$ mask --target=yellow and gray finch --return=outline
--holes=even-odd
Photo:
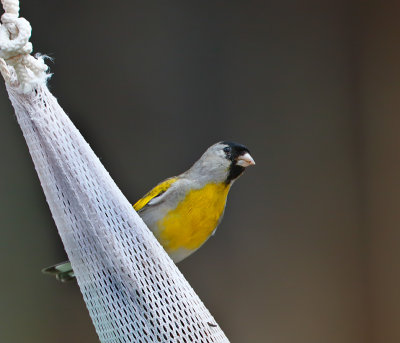
[[[160,183],[134,204],[135,209],[175,263],[180,262],[201,247],[215,231],[223,216],[228,193],[234,181],[244,172],[245,168],[255,164],[247,148],[241,144],[223,141],[215,144],[208,148],[198,161],[187,171],[175,177],[170,178]],[[75,277],[69,261],[44,269],[43,272],[55,275],[61,281],[66,281]]]

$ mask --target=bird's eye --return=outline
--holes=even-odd
[[[232,149],[228,146],[223,149],[223,150],[225,153],[229,153],[231,150]]]

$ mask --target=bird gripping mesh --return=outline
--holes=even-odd
[[[13,55],[12,48],[0,62],[0,69],[6,80],[7,90],[26,141],[53,217],[74,270],[80,289],[101,342],[119,343],[134,342],[229,342],[226,337],[202,302],[116,185],[90,147],[62,109],[45,84],[44,64],[39,58],[37,65],[29,57],[21,58],[21,47]],[[7,13],[6,4],[18,1],[4,0],[3,5]],[[0,33],[0,47],[4,44]],[[15,13],[15,6],[9,6]]]

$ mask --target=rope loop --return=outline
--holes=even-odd
[[[29,41],[31,34],[31,27],[29,23],[26,19],[22,18],[14,17],[14,15],[5,13],[1,18],[3,23],[0,27],[0,57],[7,60],[21,54],[30,54],[32,51],[32,45]]]

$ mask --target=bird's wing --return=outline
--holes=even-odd
[[[174,178],[170,178],[160,183],[151,190],[135,203],[133,206],[136,211],[140,211],[142,210],[148,205],[154,204],[155,200],[159,200],[161,195],[163,195],[177,179],[176,177]]]

